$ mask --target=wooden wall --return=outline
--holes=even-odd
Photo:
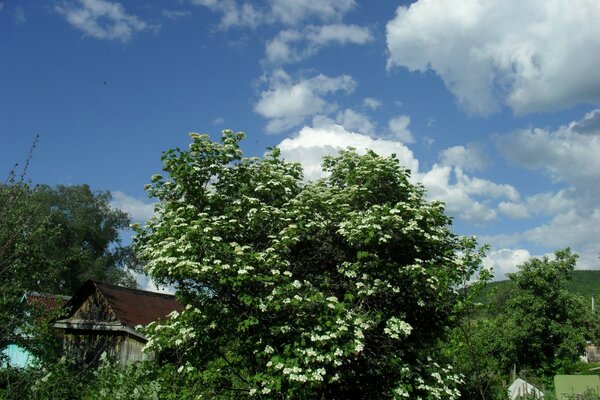
[[[66,355],[78,361],[78,363],[89,365],[97,365],[103,352],[109,358],[117,361],[122,365],[126,365],[132,362],[151,359],[155,356],[151,353],[147,354],[142,351],[145,343],[134,337],[120,332],[100,331],[96,330],[90,331],[84,331],[72,329],[67,329],[64,336],[63,348]]]

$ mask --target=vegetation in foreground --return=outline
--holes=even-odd
[[[510,277],[514,288],[482,317],[475,297],[491,275],[479,266],[484,252],[473,239],[454,236],[442,203],[425,201],[423,187],[409,183],[409,174],[394,157],[383,158],[370,151],[364,157],[351,150],[323,160],[328,177],[313,183],[303,183],[300,166],[282,161],[276,149],[263,158],[244,159],[238,146],[244,134],[225,131],[221,144],[210,141],[207,136],[193,134],[189,151],[170,150],[163,157],[165,176],[155,175],[147,191],[161,201],[157,217],[137,229],[137,248],[149,274],[159,282],[175,285],[187,310],[147,329],[148,347],[164,355],[157,361],[118,367],[107,361],[98,368],[74,368],[71,362],[50,352],[40,352],[40,364],[27,370],[1,369],[0,397],[14,399],[201,398],[328,399],[365,398],[454,399],[504,399],[513,371],[544,387],[551,387],[552,375],[580,370],[578,359],[587,340],[597,340],[600,323],[581,298],[565,289],[573,274],[576,256],[567,249],[558,251],[553,259],[531,259]],[[20,279],[18,266],[26,264],[25,251],[14,252],[35,245],[25,237],[18,247],[0,254],[16,280]],[[2,215],[22,217],[28,213],[18,201]],[[47,342],[35,339],[47,333],[32,330],[30,344]],[[31,223],[33,234],[41,226]]]

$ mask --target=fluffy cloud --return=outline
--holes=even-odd
[[[597,255],[600,250],[600,245],[595,238],[600,237],[600,208],[595,209],[590,212],[585,212],[575,207],[565,212],[557,215],[548,223],[525,231],[522,235],[523,239],[536,244],[547,246],[555,249],[569,246],[585,253],[593,253]]]
[[[336,77],[330,77],[320,74],[316,77],[295,81],[282,70],[276,70],[269,80],[269,88],[261,93],[260,97],[253,110],[269,120],[266,127],[266,133],[278,133],[292,128],[304,123],[306,119],[318,114],[327,114],[335,110],[336,106],[326,101],[323,96],[339,91],[349,93],[353,91],[356,85],[355,81],[348,75],[343,75]]]
[[[470,223],[481,225],[497,219],[497,214],[492,200],[507,199],[517,201],[520,196],[517,190],[509,184],[498,184],[485,179],[470,177],[459,167],[444,166],[435,164],[431,170],[419,176],[418,180],[426,187],[428,196],[431,199],[443,201],[446,205],[446,209],[450,214]]]
[[[127,213],[134,222],[142,223],[151,218],[154,214],[154,205],[146,203],[140,200],[130,196],[120,191],[113,191],[112,196],[111,207],[121,210]]]
[[[270,13],[273,19],[289,25],[297,25],[306,20],[312,18],[317,18],[324,21],[335,21],[339,20],[348,12],[354,8],[356,4],[354,0],[269,0],[270,9]]]
[[[388,123],[388,131],[391,136],[404,143],[414,143],[414,138],[409,128],[410,121],[410,117],[405,115],[395,117],[391,118]]]
[[[501,280],[506,279],[506,273],[513,273],[517,271],[517,266],[522,264],[531,258],[531,254],[526,249],[509,249],[505,248],[490,252],[483,260],[483,266],[487,268],[493,268],[494,280]]]
[[[523,167],[544,172],[556,182],[564,182],[575,189],[574,195],[578,198],[581,206],[592,207],[600,206],[597,202],[600,191],[600,186],[597,184],[600,180],[600,125],[599,120],[600,110],[596,110],[587,114],[581,121],[573,122],[554,131],[536,128],[532,128],[518,131],[511,134],[495,137],[496,144],[500,152],[509,160]]]
[[[97,39],[112,40],[117,40],[125,43],[129,41],[134,33],[149,30],[155,30],[159,27],[155,25],[150,25],[133,15],[127,14],[124,8],[120,3],[112,2],[105,0],[79,0],[79,4],[67,3],[63,3],[55,6],[55,10],[60,14],[64,16],[71,25],[88,35]]]
[[[523,219],[528,218],[531,216],[527,208],[524,204],[520,203],[510,202],[501,202],[498,206],[498,210],[503,214],[513,219]]]
[[[529,218],[536,215],[540,215],[553,216],[565,212],[578,205],[574,196],[574,190],[563,189],[555,193],[548,192],[536,194],[525,198],[523,202],[512,202],[514,201],[501,202],[498,206],[499,211],[510,218],[517,219]]]
[[[374,135],[376,129],[374,124],[367,115],[364,114],[351,109],[347,109],[342,112],[338,113],[336,117],[336,122],[341,125],[346,129],[352,131],[359,132],[370,135]]]
[[[379,100],[375,98],[368,97],[363,100],[363,107],[373,110],[375,110],[381,107],[383,103]]]
[[[316,26],[309,26],[300,30],[296,29],[289,29],[281,31],[276,37],[267,42],[265,50],[267,60],[272,63],[291,63],[300,61],[309,57],[315,54],[322,48],[331,44],[355,44],[362,45],[374,39],[368,29],[354,25],[334,24],[330,25]]]
[[[313,180],[322,176],[321,165],[323,156],[334,155],[348,147],[355,147],[359,153],[364,154],[366,149],[370,149],[383,156],[396,155],[402,165],[408,168],[415,173],[418,171],[419,165],[411,150],[399,142],[395,141],[374,138],[364,134],[349,131],[340,125],[332,124],[322,124],[317,127],[303,127],[295,137],[284,139],[277,147],[281,149],[282,156],[291,161],[300,162],[304,169],[304,175],[307,180]]]
[[[474,144],[470,144],[466,146],[454,146],[444,150],[441,153],[441,164],[448,166],[456,166],[466,170],[479,170],[484,168],[487,164],[488,160],[481,146]]]
[[[557,185],[563,185],[561,189],[555,192],[539,193],[521,200],[512,200],[499,204],[498,211],[512,218],[527,218],[537,216],[546,217],[546,221],[539,225],[514,234],[487,238],[497,246],[509,246],[531,244],[549,251],[569,246],[581,255],[578,268],[594,268],[597,263],[597,255],[600,251],[597,239],[600,235],[600,189],[597,183],[600,177],[600,110],[595,110],[585,115],[582,120],[572,122],[553,131],[544,129],[532,128],[517,131],[511,134],[494,137],[499,151],[509,160],[520,166],[541,172],[549,177]]]
[[[355,7],[355,0],[272,0],[247,2],[232,0],[192,0],[192,4],[209,8],[214,12],[222,14],[220,25],[221,29],[228,29],[234,27],[249,27],[254,28],[261,24],[282,24],[295,27],[305,21],[314,19],[325,22],[336,22],[341,20],[344,15]]]
[[[540,111],[552,111],[583,103],[600,103],[600,74],[596,73],[600,61],[600,52],[595,51],[600,45],[600,3],[587,0],[472,0],[421,0],[406,6],[399,7],[395,17],[387,24],[388,68],[405,67],[412,71],[435,71],[462,106],[473,113],[486,115],[496,111],[506,104],[517,114]]]
[[[547,222],[535,227],[517,233],[480,237],[480,243],[490,243],[494,248],[511,247],[529,247],[534,246],[549,252],[561,248],[570,247],[580,255],[577,265],[578,269],[593,269],[597,268],[600,246],[596,239],[600,234],[600,207],[588,212],[584,212],[575,205],[571,208],[556,214]]]
[[[234,0],[192,0],[192,4],[209,8],[211,11],[221,13],[222,17],[220,23],[220,27],[223,29],[228,29],[232,27],[247,27],[254,28],[264,21],[264,16],[262,12],[253,5],[253,3],[241,3],[241,4]]]

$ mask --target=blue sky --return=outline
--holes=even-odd
[[[475,235],[492,246],[485,264],[495,267],[498,279],[529,257],[543,255],[568,245],[581,255],[578,268],[597,269],[600,249],[600,58],[600,2],[585,0],[423,0],[413,1],[297,0],[189,0],[152,2],[94,0],[0,1],[0,171],[7,173],[15,162],[23,162],[36,133],[41,136],[28,173],[35,184],[88,184],[96,190],[111,190],[115,206],[126,210],[138,221],[151,216],[152,202],[142,190],[152,174],[159,172],[161,151],[188,144],[188,132],[209,133],[215,140],[225,128],[247,132],[243,148],[247,156],[261,156],[266,147],[279,146],[287,159],[304,163],[307,178],[318,178],[320,157],[350,145],[362,150],[368,147],[382,154],[395,153],[413,173],[413,180],[424,184],[431,198],[445,201],[458,234]]]

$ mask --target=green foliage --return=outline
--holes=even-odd
[[[503,289],[510,287],[510,291],[498,291],[489,313],[478,313],[476,318],[465,318],[461,326],[454,333],[449,350],[457,367],[465,376],[465,393],[471,393],[471,398],[499,398],[497,393],[510,382],[513,370],[531,382],[536,381],[544,386],[551,386],[552,377],[557,374],[575,372],[582,369],[578,358],[583,354],[587,339],[597,343],[600,331],[600,318],[592,312],[588,300],[566,289],[573,275],[577,256],[566,249],[557,251],[553,258],[546,257],[539,259],[533,258],[520,266],[518,272],[510,275],[510,285],[504,285]]]
[[[20,174],[13,170],[6,181],[0,185],[0,350],[10,343],[16,343],[29,350],[38,357],[52,359],[57,355],[58,343],[54,333],[49,331],[46,321],[57,315],[44,314],[42,309],[33,308],[22,300],[25,293],[32,291],[53,294],[72,294],[89,278],[129,286],[137,285],[132,276],[121,267],[133,257],[133,248],[120,246],[119,234],[122,229],[128,227],[129,220],[126,214],[110,207],[110,192],[92,192],[88,185],[50,187],[43,185],[33,186],[26,179],[28,161]]]
[[[577,257],[568,249],[555,252],[555,258],[532,259],[520,266],[518,272],[509,276],[514,283],[515,288],[495,324],[497,329],[502,332],[503,348],[498,354],[498,359],[508,370],[515,362],[518,369],[529,369],[542,376],[548,376],[561,372],[568,372],[577,361],[585,348],[586,340],[594,340],[598,339],[599,320],[596,314],[592,314],[590,308],[582,297],[566,291],[565,285],[571,278]]]
[[[584,297],[590,308],[591,306],[591,295],[595,296],[598,305],[600,305],[600,271],[596,270],[575,270],[572,274],[571,279],[565,283],[565,289],[570,292]],[[491,306],[491,310],[482,309],[478,316],[485,317],[489,315],[493,316],[497,310],[503,308],[505,303],[515,286],[513,280],[506,280],[502,281],[490,282],[478,294],[475,301]]]
[[[84,388],[85,374],[73,369],[69,363],[62,359],[43,367],[39,366],[25,369],[4,369],[0,375],[0,399],[13,400],[32,399],[30,400],[54,399],[58,400],[79,399]]]
[[[128,250],[120,246],[120,231],[128,227],[130,222],[128,216],[123,212],[110,207],[111,196],[109,192],[92,192],[88,185],[50,187],[45,185],[39,185],[32,189],[30,200],[38,207],[43,216],[47,218],[45,225],[57,230],[57,234],[50,240],[44,240],[45,271],[43,265],[29,265],[29,268],[44,269],[46,279],[42,282],[31,283],[37,290],[50,293],[73,294],[88,278],[122,285],[135,286],[134,280],[122,268]]]
[[[4,288],[10,286],[17,287],[21,295],[27,290],[57,294],[72,294],[89,278],[124,285],[135,286],[134,279],[121,268],[133,250],[120,246],[119,232],[130,225],[126,214],[110,207],[110,192],[92,192],[88,185],[48,187],[42,184],[32,188],[27,183],[13,183],[0,186],[1,217],[0,236],[3,246],[0,253],[0,278]]]
[[[491,399],[505,400],[507,387],[495,359],[489,356],[489,332],[487,328],[488,321],[481,318],[485,305],[477,301],[481,298],[481,294],[487,287],[491,274],[489,270],[482,269],[476,280],[465,282],[461,289],[464,293],[464,300],[459,322],[452,330],[449,340],[444,343],[442,347],[454,366],[463,376],[463,382],[460,389],[463,398],[472,399],[493,400]]]
[[[133,276],[123,269],[122,264],[132,252],[131,248],[120,247],[119,231],[129,225],[127,214],[109,207],[110,196],[109,192],[92,192],[87,185],[50,187],[41,185],[32,188],[27,182],[10,182],[0,186],[0,244],[0,348],[4,348],[7,344],[16,343],[42,356],[51,354],[52,343],[56,342],[41,322],[53,316],[39,314],[41,310],[32,308],[22,300],[24,294],[29,291],[56,294],[72,294],[89,278],[129,286],[136,286]]]
[[[159,364],[155,362],[138,362],[123,367],[106,359],[95,369],[76,369],[68,360],[62,359],[43,367],[38,365],[24,370],[14,369],[6,370],[0,377],[5,378],[0,383],[0,399],[13,400],[100,400],[113,399],[134,400],[138,399],[149,400],[155,399],[168,400],[194,400],[200,398],[210,398],[194,374],[187,371],[178,371],[170,364]]]
[[[467,280],[479,264],[480,255],[473,240],[459,238],[452,234],[442,203],[425,201],[423,188],[409,183],[409,172],[401,167],[395,157],[383,158],[370,151],[363,157],[351,150],[326,158],[323,165],[328,177],[315,182],[303,183],[300,165],[282,161],[277,148],[263,158],[243,158],[238,145],[245,135],[225,130],[221,143],[211,142],[206,135],[191,134],[190,150],[171,150],[162,155],[166,177],[154,175],[147,191],[161,201],[158,217],[137,228],[137,243],[147,262],[146,271],[161,283],[175,284],[186,309],[180,314],[174,313],[168,321],[148,327],[149,347],[158,351],[170,351],[179,370],[205,385],[209,397],[314,398],[456,398],[460,378],[449,366],[439,365],[432,349],[446,334],[460,307],[461,294],[456,288]]]

